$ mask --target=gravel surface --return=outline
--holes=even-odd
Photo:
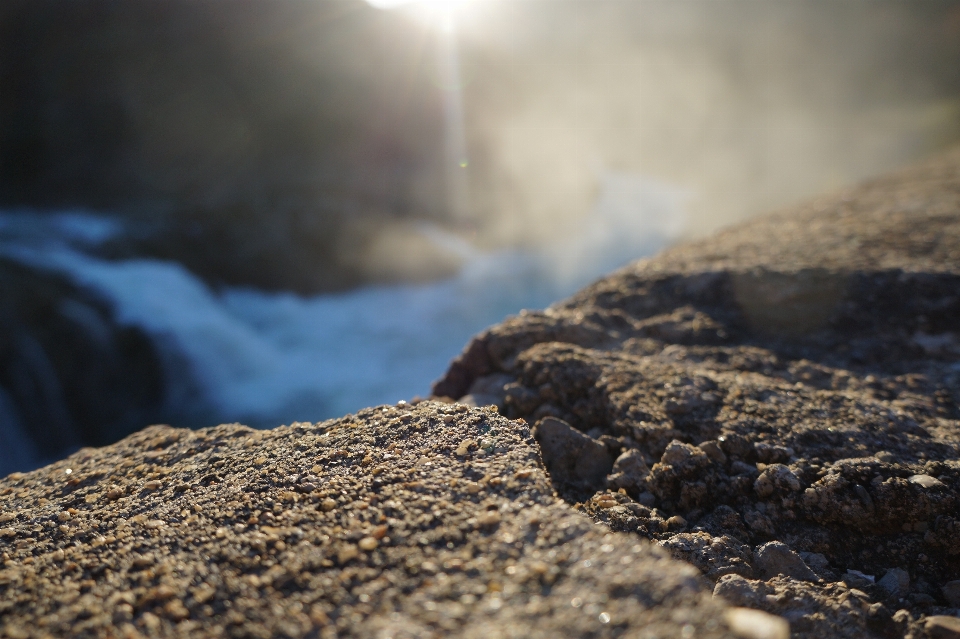
[[[324,424],[297,424],[264,432],[230,424],[194,432],[154,426],[109,447],[85,450],[43,469],[0,480],[0,628],[11,638],[59,636],[401,637],[726,637],[723,609],[693,567],[671,560],[666,552],[635,536],[611,533],[558,500],[543,469],[528,425],[485,410],[432,402],[371,409]]]

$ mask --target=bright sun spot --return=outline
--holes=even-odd
[[[448,12],[458,9],[462,5],[467,4],[471,0],[365,0],[372,6],[382,9],[390,9],[405,6],[410,6],[424,10],[429,13]]]
[[[473,22],[475,18],[473,9],[483,3],[476,0],[365,0],[370,6],[385,10],[391,10],[395,9],[408,11],[422,21],[433,26],[443,32],[451,32],[456,29],[456,24],[466,21]]]

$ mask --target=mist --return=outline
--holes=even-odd
[[[542,246],[582,232],[610,174],[654,181],[685,193],[683,233],[693,236],[867,178],[960,140],[960,4],[954,1],[858,0],[465,0],[450,3],[341,0],[215,3],[100,0],[74,4],[13,0],[0,9],[0,206],[47,210],[75,207],[108,212],[136,222],[138,231],[104,249],[117,259],[146,254],[179,261],[211,283],[313,293],[376,283],[427,281],[456,273],[457,257],[422,236],[422,223],[439,224],[481,248]]]
[[[951,144],[960,134],[960,4],[932,3],[794,0],[786,2],[743,0],[665,2],[656,0],[542,1],[475,2],[463,7],[460,22],[467,134],[470,157],[470,211],[493,243],[547,242],[576,229],[599,195],[605,171],[656,179],[688,193],[685,232],[693,237],[813,195],[845,187]]]
[[[334,417],[368,406],[422,396],[473,335],[521,309],[544,308],[617,267],[718,228],[856,183],[960,142],[960,2],[885,0],[469,0],[445,3],[350,0],[200,0],[11,0],[0,5],[0,472],[35,467],[85,445],[105,445],[152,422],[193,427],[236,421],[262,427]]]

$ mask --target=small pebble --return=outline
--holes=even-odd
[[[359,556],[359,549],[354,545],[350,544],[341,548],[338,554],[338,563],[343,564]]]
[[[909,482],[920,486],[927,489],[938,487],[945,487],[945,485],[939,480],[929,475],[924,474],[912,475],[908,480]]]
[[[697,446],[706,453],[714,462],[721,463],[726,463],[727,457],[720,447],[717,441],[710,440],[701,443]]]
[[[376,549],[379,544],[376,538],[370,536],[362,539],[357,543],[360,549],[368,552]]]
[[[782,575],[805,581],[817,581],[817,577],[800,556],[784,543],[773,541],[762,545],[755,551],[755,562],[756,566],[764,577],[771,578]]]
[[[611,496],[601,496],[597,501],[597,506],[602,509],[608,509],[617,506],[618,504],[617,500]]]
[[[478,524],[481,526],[492,526],[500,523],[501,519],[500,514],[496,511],[490,511],[478,517]]]
[[[738,607],[734,607],[727,610],[724,614],[724,618],[729,628],[735,635],[744,639],[789,639],[790,635],[789,623],[781,617],[757,610]]]
[[[145,482],[142,489],[149,491],[155,491],[161,488],[162,482],[158,480],[150,480]]]
[[[330,498],[325,498],[321,503],[321,507],[323,511],[327,512],[331,511],[335,509],[337,505],[336,501]]]
[[[175,621],[181,621],[191,615],[188,610],[179,599],[173,599],[163,607],[167,617]]]

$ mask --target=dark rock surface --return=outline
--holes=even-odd
[[[0,473],[4,474],[62,456],[84,445],[102,445],[116,440],[161,417],[164,406],[164,375],[159,357],[152,342],[138,329],[119,326],[109,305],[95,295],[55,275],[0,259]]]
[[[559,418],[617,454],[636,458],[629,472],[618,463],[604,490],[593,491],[557,472],[551,476],[562,497],[601,523],[654,541],[697,566],[730,602],[779,614],[790,620],[793,636],[940,636],[949,626],[923,619],[959,615],[952,585],[960,575],[960,165],[960,150],[924,164],[788,212],[753,222],[624,268],[543,312],[520,314],[476,337],[435,386],[434,394],[456,399],[486,379],[505,380],[500,392],[506,416],[532,422]]]

